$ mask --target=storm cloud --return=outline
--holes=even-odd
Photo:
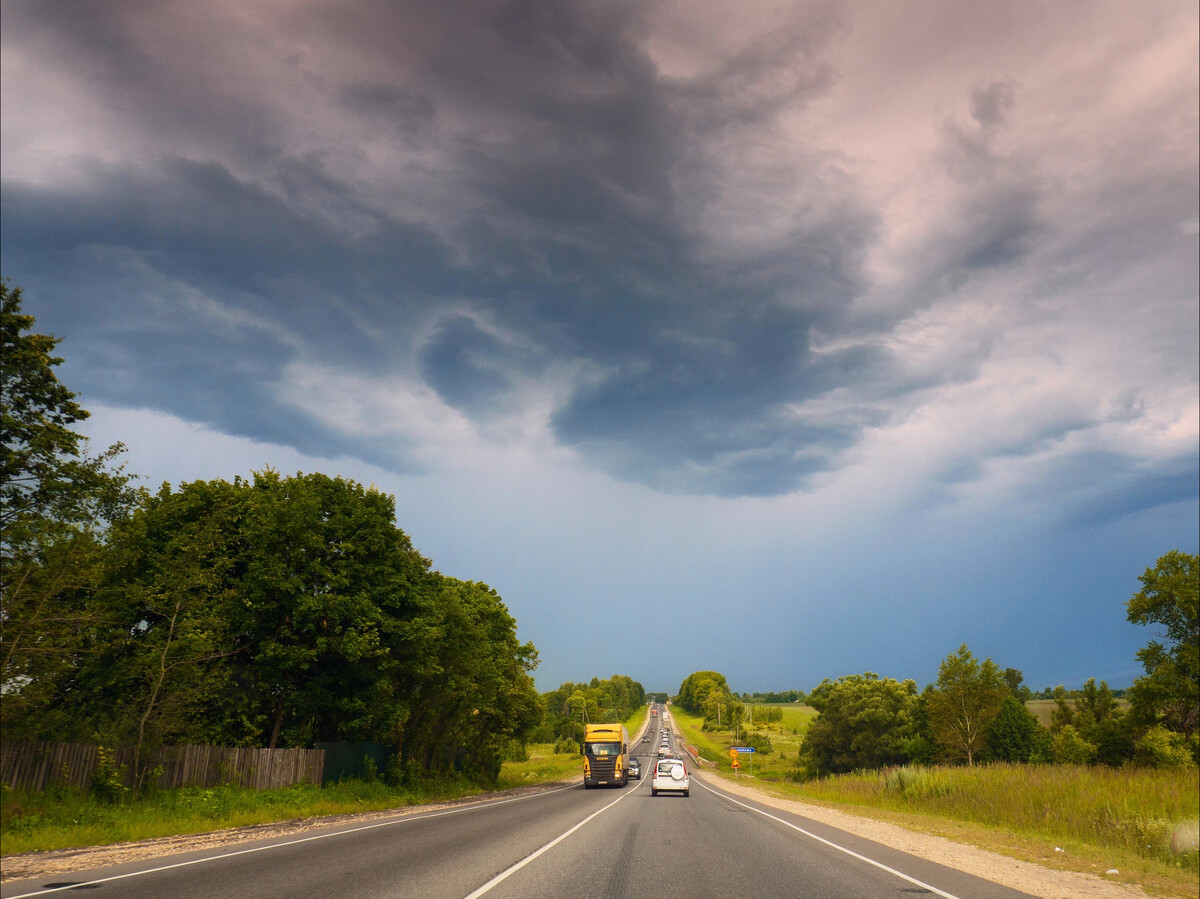
[[[41,325],[68,337],[67,377],[94,403],[176,417],[213,432],[406,475],[439,470],[457,447],[492,459],[527,453],[662,497],[821,498],[835,483],[885,484],[913,510],[953,507],[967,499],[1045,504],[1064,528],[1115,520],[1197,499],[1197,20],[1193,3],[1086,5],[823,2],[732,6],[695,0],[225,3],[10,0],[3,15],[3,274],[24,288]]]

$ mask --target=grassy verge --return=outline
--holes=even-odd
[[[1197,896],[1200,856],[1196,848],[1200,807],[1200,773],[1195,768],[1179,771],[1096,767],[1005,765],[892,769],[884,772],[860,772],[801,783],[791,782],[781,775],[795,766],[798,747],[781,752],[773,735],[774,759],[756,754],[753,782],[743,774],[741,781],[782,797],[837,807],[1060,869],[1099,873],[1115,868],[1122,873],[1114,878],[1137,884],[1160,895]],[[674,715],[688,742],[698,746],[702,756],[718,763],[719,776],[730,777],[729,734],[702,732],[700,718],[676,711]]]
[[[529,744],[528,749],[528,759],[524,761],[507,761],[503,763],[497,786],[501,789],[508,789],[521,786],[565,780],[582,773],[582,757],[577,753],[555,754],[553,744]]]
[[[394,789],[381,782],[346,781],[326,786],[300,785],[278,790],[262,791],[230,786],[162,791],[118,802],[106,802],[74,789],[58,789],[36,794],[19,793],[5,789],[0,810],[0,828],[4,855],[47,850],[74,848],[197,833],[304,818],[374,811],[468,796],[481,792],[480,787],[460,781],[429,783],[417,788]]]
[[[0,834],[3,855],[91,846],[198,833],[305,818],[378,811],[472,796],[484,792],[478,785],[458,780],[425,783],[415,787],[393,788],[380,781],[351,780],[325,786],[299,785],[280,790],[262,791],[236,787],[195,788],[156,792],[119,802],[106,802],[76,790],[54,789],[31,795],[4,788],[0,805]],[[497,786],[498,790],[568,779],[582,770],[578,755],[555,755],[552,745],[530,745],[528,761],[504,762]]]

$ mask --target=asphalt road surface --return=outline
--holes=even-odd
[[[987,899],[1027,895],[791,814],[725,794],[716,779],[693,773],[690,796],[650,794],[649,775],[660,738],[652,729],[650,742],[634,742],[644,775],[624,789],[584,789],[581,784],[536,794],[311,831],[303,834],[90,871],[6,883],[0,889],[2,899],[88,889],[91,896],[196,899],[218,897],[336,897],[440,899],[538,897],[703,897],[839,899],[873,899],[919,895]]]

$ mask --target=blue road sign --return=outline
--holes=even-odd
[[[735,747],[738,753],[754,753],[756,750],[752,747]]]

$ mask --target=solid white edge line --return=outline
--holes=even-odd
[[[784,825],[814,840],[892,874],[914,885],[930,891],[946,899],[959,899],[959,897],[946,892],[897,870],[815,834],[776,816],[742,802],[714,788],[700,784],[705,789],[712,793],[747,809]]]
[[[478,899],[510,876],[552,848],[595,818],[635,792],[641,785],[640,780],[638,785],[633,792],[624,793],[612,802],[599,809],[554,839],[499,874],[467,896],[463,899]]]
[[[573,785],[508,799],[484,801],[460,807],[422,814],[407,815],[388,821],[293,840],[226,853],[95,880],[74,883],[11,896],[5,899],[27,899],[27,897],[40,896],[71,889],[81,888],[209,862],[213,862],[249,854],[400,824],[482,809],[549,795],[569,789],[576,789]]]

